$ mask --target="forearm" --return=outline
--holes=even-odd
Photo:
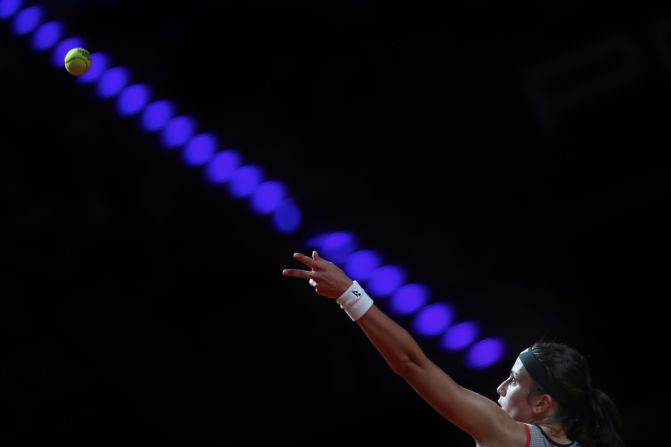
[[[424,365],[428,359],[409,332],[380,310],[377,306],[373,305],[362,317],[358,319],[357,323],[394,372],[403,377],[414,367]]]

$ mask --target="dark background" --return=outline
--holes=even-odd
[[[667,160],[671,62],[671,9],[586,5],[569,1],[512,7],[481,1],[465,6],[355,2],[192,1],[185,5],[130,1],[46,2],[51,17],[65,20],[72,33],[84,35],[90,51],[107,51],[115,62],[131,68],[134,80],[152,83],[158,96],[171,98],[228,146],[239,148],[247,161],[264,165],[268,177],[286,180],[305,213],[304,231],[289,237],[274,232],[268,220],[249,214],[247,204],[204,182],[200,170],[184,168],[177,153],[161,149],[154,135],[141,133],[134,118],[120,120],[111,103],[98,101],[90,89],[50,66],[47,54],[36,54],[1,21],[0,190],[2,194],[0,292],[3,318],[2,429],[3,439],[76,439],[211,440],[236,444],[275,442],[435,442],[472,446],[471,440],[436,414],[390,370],[354,324],[331,301],[317,298],[305,283],[280,277],[295,250],[309,252],[307,237],[319,229],[354,230],[362,246],[375,248],[457,307],[460,318],[480,321],[484,336],[506,337],[509,349],[504,362],[485,371],[466,371],[461,354],[444,353],[429,339],[418,340],[434,360],[461,383],[493,398],[519,351],[540,337],[569,342],[589,357],[596,385],[611,394],[624,415],[627,445],[648,445],[661,436],[661,422],[666,416],[664,301],[667,297],[669,168]]]

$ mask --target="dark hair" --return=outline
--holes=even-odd
[[[552,386],[552,395],[558,403],[558,410],[555,415],[557,421],[566,425],[568,438],[581,444],[582,447],[623,447],[624,443],[621,436],[622,426],[621,418],[613,400],[604,392],[592,386],[589,367],[586,359],[576,350],[562,343],[554,342],[537,342],[531,348],[533,353],[545,367],[549,381]]]

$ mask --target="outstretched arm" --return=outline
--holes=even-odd
[[[468,433],[481,445],[524,445],[524,429],[491,400],[459,385],[432,361],[425,354],[410,333],[384,313],[374,304],[365,314],[356,320],[357,323],[394,372],[398,374],[412,386],[414,390],[445,418]],[[311,258],[297,252],[293,257],[311,270],[285,269],[283,275],[312,281],[318,295],[333,299],[339,298],[352,284],[352,280],[335,264],[322,258],[314,251]]]

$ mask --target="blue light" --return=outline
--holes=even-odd
[[[83,39],[79,37],[71,37],[63,40],[55,47],[52,53],[51,61],[52,65],[56,68],[64,68],[64,59],[68,51],[73,48],[84,48],[85,46]]]
[[[189,166],[200,166],[205,164],[211,160],[216,150],[218,144],[216,136],[212,134],[207,133],[197,135],[190,139],[186,145],[182,153],[185,163]]]
[[[14,33],[18,35],[24,35],[33,32],[41,21],[43,13],[43,8],[36,6],[31,6],[21,11],[14,20],[12,28]]]
[[[182,148],[181,155],[188,166],[204,166],[205,179],[215,184],[228,183],[231,195],[238,198],[249,197],[252,210],[261,215],[271,214],[274,227],[281,233],[293,233],[299,229],[303,218],[302,211],[293,199],[288,199],[287,187],[280,181],[265,181],[261,166],[242,166],[242,158],[237,150],[227,149],[217,153],[217,141],[213,134],[194,135],[198,126],[192,117],[178,116],[174,104],[167,100],[150,103],[152,94],[149,86],[145,84],[128,85],[131,75],[125,67],[114,67],[105,53],[91,53],[92,67],[86,74],[71,78],[83,84],[96,84],[98,95],[103,99],[117,96],[116,109],[121,116],[139,115],[140,127],[149,132],[161,132],[161,142],[167,148]],[[464,322],[452,325],[454,313],[451,306],[441,303],[425,306],[429,299],[429,288],[422,284],[405,284],[405,272],[401,267],[389,265],[382,266],[382,255],[372,250],[358,250],[358,242],[354,234],[342,231],[323,234],[313,240],[323,256],[341,265],[350,277],[366,283],[372,295],[380,298],[391,297],[389,304],[391,310],[401,315],[417,314],[413,321],[417,332],[423,335],[441,335],[441,347],[451,350],[464,350],[469,347],[467,362],[471,367],[482,368],[499,361],[503,355],[504,347],[503,341],[492,338],[475,343],[481,330],[475,322]],[[42,24],[47,13],[41,6],[31,6],[21,10],[24,3],[20,0],[0,0],[0,20],[10,19],[12,32],[18,35],[29,35],[31,47],[37,51],[52,51],[48,54],[54,67],[64,69],[64,55],[74,47],[88,48],[81,37],[70,37],[59,42],[64,33],[65,22],[53,21]]]
[[[241,157],[237,151],[232,149],[228,149],[215,154],[208,164],[205,170],[206,179],[212,183],[217,184],[225,183],[231,179],[235,171],[241,164]]]
[[[273,224],[278,231],[285,234],[289,234],[295,232],[300,226],[302,218],[302,214],[299,207],[292,201],[285,201],[278,207],[273,216]]]
[[[100,76],[97,87],[98,96],[104,99],[110,98],[119,94],[129,82],[129,73],[127,69],[123,67],[115,67],[107,70]]]
[[[447,330],[443,336],[440,345],[446,349],[455,351],[465,348],[474,342],[478,336],[479,332],[478,326],[473,322],[464,322],[454,325]]]
[[[254,192],[251,201],[253,210],[259,214],[268,214],[274,212],[279,207],[286,197],[287,189],[284,184],[278,181],[268,181],[259,185]]]
[[[18,10],[22,4],[22,0],[0,0],[0,19],[7,19],[13,16]]]
[[[34,34],[32,40],[31,47],[37,51],[43,51],[52,47],[56,44],[63,34],[63,25],[59,22],[55,21],[51,21],[40,26]]]
[[[124,88],[119,97],[117,103],[117,110],[120,115],[125,116],[133,115],[138,113],[145,107],[149,100],[150,96],[150,90],[148,86],[144,84],[135,84]]]
[[[405,273],[400,267],[394,266],[384,266],[375,270],[372,275],[368,284],[368,286],[373,294],[378,297],[385,297],[394,293],[402,284],[405,278]]]
[[[429,292],[427,287],[422,284],[406,284],[396,291],[389,302],[390,309],[400,315],[408,315],[416,312],[425,305],[429,298]]]
[[[90,84],[96,81],[107,69],[109,65],[109,59],[106,54],[98,52],[94,53],[91,53],[91,66],[88,72],[76,78],[78,82],[85,84]]]
[[[233,197],[240,198],[251,196],[257,186],[262,180],[263,174],[259,166],[252,165],[248,165],[240,168],[235,171],[229,184],[229,189]]]
[[[364,281],[370,278],[373,273],[381,264],[381,257],[375,251],[369,250],[361,250],[350,255],[345,264],[344,269],[347,274],[353,279],[360,281]]]
[[[423,308],[417,315],[414,320],[414,328],[418,334],[426,336],[434,336],[444,332],[453,320],[454,316],[454,311],[450,306],[444,303],[434,303]]]
[[[500,339],[494,338],[490,338],[479,341],[470,348],[467,355],[467,364],[472,367],[477,369],[487,367],[492,365],[500,360],[504,353],[504,344]]]
[[[165,126],[175,113],[175,107],[171,101],[167,100],[159,100],[148,105],[142,114],[141,123],[142,128],[146,131],[151,132],[157,131],[165,127]]]
[[[345,261],[357,248],[357,243],[352,233],[341,231],[325,235],[321,241],[321,254],[327,259],[335,263],[339,264]]]
[[[309,247],[313,248],[317,248],[321,250],[321,246],[323,245],[324,238],[330,233],[322,233],[324,234],[319,234],[311,237],[306,241],[306,245]]]
[[[195,123],[193,119],[187,116],[179,116],[174,118],[169,119],[162,131],[161,138],[161,142],[165,148],[172,149],[182,146],[191,138],[195,130]]]

